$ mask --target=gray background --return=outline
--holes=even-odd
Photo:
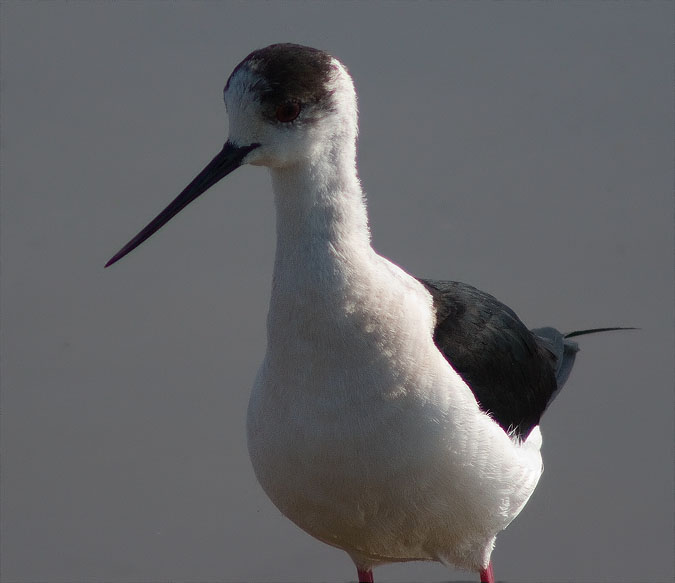
[[[414,274],[467,281],[497,295],[532,326],[551,324],[566,330],[605,325],[637,325],[643,330],[584,338],[573,377],[543,421],[545,473],[529,505],[499,540],[493,557],[498,579],[510,581],[664,581],[673,578],[673,6],[672,2],[469,3],[413,4],[2,2],[2,581],[349,581],[356,576],[348,556],[311,539],[279,514],[257,485],[247,458],[244,423],[249,388],[264,350],[264,329],[274,247],[273,209],[267,172],[250,167],[237,171],[116,267],[103,271],[103,263],[169,201],[220,148],[228,128],[220,92],[232,68],[252,50],[281,40],[325,48],[346,62],[358,87],[361,113],[360,174],[368,196],[375,248]],[[475,580],[475,575],[414,562],[377,569],[377,581]]]

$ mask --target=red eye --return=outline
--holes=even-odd
[[[278,106],[276,110],[276,117],[278,121],[285,123],[291,122],[297,118],[301,110],[300,103],[292,101],[294,102],[287,102]]]

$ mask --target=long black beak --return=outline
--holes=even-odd
[[[177,197],[144,228],[107,262],[105,267],[112,265],[141,244],[184,208],[220,180],[240,166],[248,153],[261,145],[257,143],[246,146],[236,146],[227,141],[223,148],[212,160]]]

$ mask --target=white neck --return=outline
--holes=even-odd
[[[276,205],[277,246],[274,275],[275,279],[325,277],[354,255],[370,251],[370,238],[365,201],[356,173],[353,153],[342,149],[338,155],[325,155],[310,161],[304,161],[289,167],[270,169]]]
[[[311,329],[318,330],[338,314],[345,305],[354,302],[362,283],[367,280],[374,254],[370,242],[366,207],[360,184],[356,175],[353,151],[342,147],[337,155],[325,155],[288,167],[270,169],[276,205],[277,246],[275,259],[268,328],[270,342],[282,341],[295,329],[304,335]]]

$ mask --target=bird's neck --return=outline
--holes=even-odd
[[[277,246],[267,327],[268,337],[266,357],[261,378],[273,378],[275,386],[295,391],[299,394],[315,394],[321,401],[327,393],[340,394],[349,402],[357,385],[360,399],[380,398],[381,392],[399,391],[401,367],[390,364],[394,353],[404,362],[426,361],[435,358],[438,352],[427,332],[432,329],[431,299],[420,283],[376,253],[371,247],[365,202],[351,159],[351,164],[336,162],[309,164],[293,168],[272,170],[277,214]],[[417,333],[429,342],[411,342]]]
[[[333,321],[355,304],[370,285],[371,274],[377,257],[371,247],[365,202],[355,169],[353,158],[327,158],[300,163],[292,167],[271,170],[276,206],[277,242],[268,328],[271,336],[278,332],[286,339],[292,330],[306,331],[326,325],[331,328]]]
[[[342,156],[325,156],[315,160],[301,162],[290,167],[271,169],[276,208],[277,247],[275,265],[275,279],[283,277],[323,277],[344,267],[352,260],[372,252],[365,201],[356,173],[354,157],[343,152]]]

